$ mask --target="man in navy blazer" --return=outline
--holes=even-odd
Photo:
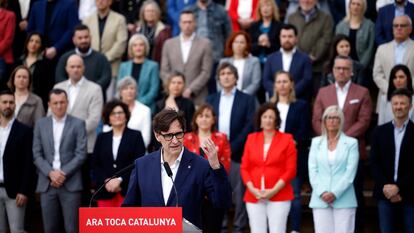
[[[233,232],[243,232],[247,222],[247,214],[243,198],[245,190],[240,174],[240,164],[244,149],[244,145],[248,135],[253,129],[252,121],[255,110],[255,98],[236,89],[238,77],[237,70],[233,65],[227,62],[224,62],[219,65],[217,75],[219,83],[221,87],[221,91],[208,97],[206,101],[212,105],[217,116],[218,131],[226,134],[229,140],[231,147],[231,163],[229,175],[233,193],[233,201],[235,204],[235,218],[233,224]],[[224,225],[227,225],[225,220]]]
[[[32,32],[36,31],[44,35],[45,41],[43,42],[46,47],[45,54],[46,58],[51,60],[61,55],[72,47],[72,38],[73,30],[79,22],[78,15],[77,5],[75,0],[39,0],[33,4],[29,17],[27,31]]]
[[[312,85],[312,66],[311,61],[308,55],[298,50],[296,46],[298,39],[297,37],[298,33],[296,27],[290,24],[282,25],[279,38],[280,36],[281,50],[269,55],[265,64],[263,74],[263,85],[270,98],[273,96],[275,74],[279,71],[284,71],[288,72],[293,76],[295,84],[295,91],[296,97],[305,100],[309,100],[311,96]]]
[[[396,11],[402,11],[400,15],[408,15],[413,21],[414,17],[414,4],[406,0],[395,0],[393,4],[389,4],[379,9],[376,21],[375,30],[375,40],[378,46],[385,43],[392,41],[394,39],[393,34],[393,21],[396,15]],[[410,37],[414,40],[414,33],[411,33]]]
[[[378,207],[380,228],[382,233],[390,233],[395,232],[400,218],[402,219],[404,232],[414,232],[414,171],[413,167],[414,163],[414,124],[409,118],[409,113],[412,106],[412,92],[406,89],[397,89],[392,95],[391,100],[394,117],[392,121],[377,127],[373,134],[370,159],[375,183],[374,190],[374,195],[378,200]]]
[[[154,117],[153,124],[153,128],[156,140],[161,143],[162,147],[161,149],[136,160],[135,165],[135,170],[132,171],[128,191],[123,202],[123,206],[151,206],[155,207],[160,206],[177,206],[182,207],[183,217],[198,227],[201,227],[201,206],[203,199],[207,196],[215,208],[227,208],[231,203],[231,193],[230,186],[226,172],[223,167],[219,162],[215,145],[211,140],[207,140],[202,146],[202,148],[208,158],[208,161],[201,157],[185,149],[183,145],[183,140],[185,129],[185,119],[182,113],[172,109],[164,109]],[[173,183],[175,184],[177,195],[174,190]],[[166,166],[170,168],[166,170]]]

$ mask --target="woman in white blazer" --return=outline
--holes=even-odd
[[[309,168],[309,178],[313,190],[309,207],[313,209],[313,215],[315,230],[316,233],[349,233],[354,232],[355,222],[355,216],[357,204],[353,183],[356,173],[359,159],[358,144],[356,139],[346,136],[343,132],[344,116],[341,109],[337,106],[330,106],[324,112],[322,118],[323,122],[322,127],[322,135],[313,139],[310,151],[308,164]]]

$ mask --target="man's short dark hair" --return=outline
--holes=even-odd
[[[0,92],[0,96],[6,95],[10,95],[14,96],[13,90],[12,92],[10,89],[6,89],[1,91]]]
[[[56,88],[55,88],[51,90],[48,95],[48,101],[50,101],[51,97],[52,94],[59,95],[63,93],[65,96],[67,100],[68,98],[66,91],[62,89]]]
[[[174,110],[175,109],[164,109],[154,116],[152,124],[153,124],[153,131],[157,133],[163,132],[167,132],[169,129],[171,124],[177,119],[184,133],[186,130],[186,121],[183,112]]]
[[[298,35],[298,31],[296,27],[294,25],[290,24],[284,24],[281,26],[281,30],[292,30],[294,31],[294,35],[296,36]]]
[[[412,97],[413,93],[408,89],[406,88],[398,88],[400,89],[396,89],[391,95],[391,99],[395,96],[406,96],[409,100],[410,105],[412,102]]]
[[[194,19],[195,17],[195,15],[193,11],[191,10],[185,9],[187,10],[182,10],[180,13],[180,18],[181,16],[181,15],[185,14],[189,14],[193,15]]]
[[[217,79],[219,79],[220,73],[223,70],[227,68],[230,69],[230,70],[234,75],[237,81],[239,77],[238,76],[238,72],[236,67],[232,64],[228,62],[224,62],[220,64],[217,69]]]
[[[74,32],[79,31],[88,30],[89,32],[89,27],[83,24],[79,24],[75,26],[74,31]]]

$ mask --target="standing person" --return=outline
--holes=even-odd
[[[45,37],[45,57],[52,61],[53,69],[54,69],[59,58],[62,54],[71,49],[73,45],[71,40],[75,26],[79,23],[78,11],[76,1],[72,0],[39,0],[34,3],[29,16],[27,31],[29,32],[39,32]]]
[[[396,89],[405,88],[412,92],[413,92],[413,84],[411,73],[408,67],[402,64],[398,64],[391,69],[388,86],[387,95],[381,95],[380,106],[378,106],[378,125],[384,124],[394,119],[394,116],[392,110],[391,98],[392,94]],[[414,122],[414,113],[413,115],[414,108],[410,108],[409,117]]]
[[[159,64],[161,64],[162,49],[164,44],[167,39],[171,38],[172,34],[170,26],[165,24],[161,21],[161,15],[162,13],[160,7],[156,1],[151,0],[144,1],[139,14],[139,21],[135,25],[135,32],[142,34],[146,37],[149,43],[150,47],[147,57],[155,61]]]
[[[309,178],[312,188],[312,193],[309,207],[313,209],[313,216],[316,233],[324,233],[329,232],[333,233],[346,232],[354,232],[357,202],[353,183],[357,170],[359,157],[357,140],[345,135],[343,129],[345,122],[344,115],[338,105],[332,105],[324,110],[321,127],[322,135],[313,139],[309,155]]]
[[[24,226],[25,210],[28,199],[32,194],[34,190],[34,182],[32,178],[35,174],[32,159],[32,153],[30,145],[32,144],[33,132],[31,128],[21,123],[14,117],[15,105],[15,98],[13,92],[8,90],[0,91],[0,153],[1,157],[0,170],[0,232],[7,232],[7,228],[12,233],[20,233],[24,232]]]
[[[75,27],[74,32],[72,39],[75,49],[69,51],[62,55],[62,57],[60,58],[56,68],[56,73],[55,77],[56,83],[64,81],[68,79],[68,75],[66,72],[66,64],[69,57],[74,54],[81,56],[85,65],[85,76],[90,80],[101,86],[104,94],[111,81],[111,68],[110,64],[105,56],[101,53],[91,48],[91,34],[89,28],[85,25],[80,24]]]
[[[321,126],[323,123],[323,113],[330,105],[338,105],[344,113],[345,117],[343,124],[343,131],[346,136],[358,139],[359,153],[359,158],[357,174],[354,181],[355,191],[358,203],[356,218],[356,229],[358,232],[363,231],[364,227],[365,205],[363,193],[364,171],[364,165],[367,158],[367,154],[365,146],[365,134],[370,124],[372,111],[372,105],[369,92],[366,88],[351,82],[352,68],[352,60],[348,57],[344,57],[338,56],[335,60],[333,68],[333,72],[335,79],[335,83],[320,89],[316,98],[313,109],[312,124],[315,134],[322,135]]]
[[[159,76],[159,67],[157,63],[147,58],[150,51],[149,43],[147,39],[144,35],[140,34],[134,34],[130,39],[128,43],[128,54],[131,60],[121,63],[120,69],[118,75],[117,82],[118,82],[127,76],[131,76],[135,79],[138,84],[139,90],[136,95],[137,100],[149,107],[154,113],[155,109],[155,100],[158,94],[159,90],[159,85],[160,81]]]
[[[206,194],[215,208],[229,208],[231,201],[231,190],[225,169],[220,163],[217,155],[217,151],[214,143],[209,139],[201,146],[206,155],[207,160],[185,149],[183,145],[183,140],[185,128],[185,119],[181,113],[171,109],[164,109],[153,118],[153,129],[157,141],[161,143],[162,148],[159,150],[137,159],[135,163],[135,168],[132,172],[130,183],[128,189],[123,205],[126,206],[158,207],[173,206],[179,205],[183,209],[183,217],[196,226],[201,228],[201,204]],[[164,168],[169,165],[172,175],[168,174]],[[177,188],[178,198],[173,190],[173,182]]]
[[[269,101],[276,106],[280,114],[280,125],[278,131],[292,134],[296,146],[297,154],[296,177],[292,180],[292,184],[294,193],[294,199],[292,200],[290,212],[290,218],[292,233],[300,232],[302,212],[301,195],[302,185],[307,179],[307,171],[308,151],[310,131],[310,124],[311,120],[310,113],[310,108],[307,102],[296,98],[295,93],[295,86],[293,78],[288,72],[280,71],[275,74],[274,94],[275,94]]]
[[[207,83],[210,78],[213,61],[211,45],[208,39],[197,36],[195,32],[196,28],[196,19],[194,13],[191,11],[185,10],[180,13],[180,35],[166,41],[163,48],[160,76],[164,83],[171,75],[175,71],[181,72],[185,75],[186,81],[186,87],[183,93],[183,98],[188,98],[194,101],[196,105],[202,104],[207,96],[208,92]]]
[[[86,159],[87,147],[87,138],[85,125],[84,121],[67,114],[68,100],[66,92],[60,89],[53,89],[50,94],[49,107],[51,111],[52,115],[39,120],[35,127],[33,143],[33,159],[38,171],[38,179],[36,191],[40,193],[40,200],[41,204],[44,229],[45,233],[55,233],[64,228],[66,232],[78,232],[78,209],[81,204],[82,181],[81,166]],[[61,218],[64,222],[64,226],[60,225]]]
[[[261,131],[249,134],[245,146],[240,168],[243,181],[247,188],[244,197],[250,225],[250,229],[252,233],[267,233],[267,229],[269,228],[270,233],[285,233],[291,202],[294,197],[291,182],[296,174],[296,162],[297,154],[293,138],[290,134],[286,134],[279,131],[281,121],[279,112],[274,104],[269,103],[261,105],[256,115],[256,127]]]
[[[216,145],[218,158],[220,162],[224,167],[228,174],[230,167],[231,150],[229,142],[226,135],[216,130],[216,117],[212,105],[204,104],[199,107],[195,113],[191,123],[192,125],[192,131],[185,134],[183,141],[184,146],[190,151],[207,159],[206,155],[200,146],[210,139]],[[203,232],[212,233],[217,232],[215,233],[221,232],[223,219],[226,212],[226,208],[214,208],[208,198],[204,198],[202,207],[203,215],[203,222],[202,226]]]
[[[183,97],[182,95],[185,89],[185,75],[177,71],[172,73],[170,77],[167,80],[164,85],[164,89],[165,95],[162,99],[157,102],[156,109],[156,113],[157,113],[164,109],[175,109],[183,112],[186,120],[186,128],[187,132],[192,130],[191,123],[195,111],[195,107],[193,102],[189,99]]]
[[[248,134],[253,130],[252,121],[255,110],[255,98],[236,89],[238,77],[237,68],[228,62],[222,62],[218,68],[217,75],[221,89],[220,92],[208,96],[206,102],[213,106],[215,112],[217,112],[218,131],[226,134],[231,146],[231,162],[229,175],[233,194],[233,202],[235,206],[234,213],[233,232],[238,233],[243,232],[248,223],[247,215],[243,198],[245,190],[240,174],[240,165],[245,142]],[[228,225],[226,217],[223,223],[223,227],[227,229]]]
[[[374,65],[373,70],[373,79],[376,85],[379,89],[377,101],[377,112],[380,105],[379,101],[385,97],[380,97],[387,94],[389,79],[389,75],[391,70],[395,65],[399,64],[403,64],[407,66],[412,74],[414,74],[414,41],[409,37],[413,29],[412,21],[409,16],[405,15],[395,17],[393,21],[393,35],[394,40],[379,46],[375,55]]]
[[[32,92],[37,95],[41,98],[43,103],[44,109],[47,109],[48,97],[49,91],[52,89],[55,82],[54,77],[54,70],[50,69],[51,65],[50,60],[44,57],[45,45],[44,37],[40,33],[36,32],[28,33],[28,37],[26,39],[23,50],[23,54],[16,63],[16,66],[23,65],[29,69],[31,74],[32,79],[31,88]]]
[[[316,6],[319,0],[299,0],[299,7],[295,13],[291,14],[288,18],[288,23],[294,25],[298,30],[298,48],[307,54],[312,62],[313,96],[317,94],[323,69],[329,49],[329,45],[330,45],[334,27],[332,18],[329,14],[324,12]]]
[[[267,59],[267,56],[272,53],[277,51],[280,47],[279,35],[282,24],[281,20],[280,22],[279,10],[274,0],[259,0],[258,5],[256,12],[257,21],[253,22],[249,30],[249,33],[252,39],[252,46],[251,51],[253,55],[259,58],[261,64],[264,65]]]
[[[409,113],[412,108],[412,92],[406,89],[398,89],[393,92],[391,99],[392,109],[394,116],[393,120],[376,128],[372,138],[370,159],[373,176],[375,182],[374,191],[374,196],[378,201],[378,208],[380,229],[382,233],[389,233],[396,232],[397,229],[402,229],[403,232],[414,232],[414,178],[414,168],[413,170],[414,159],[412,155],[414,154],[414,124],[409,118]]]
[[[237,89],[243,92],[252,96],[256,96],[256,92],[257,92],[260,86],[261,82],[261,71],[259,59],[255,57],[250,54],[251,46],[251,40],[250,35],[243,31],[239,31],[231,34],[229,38],[227,39],[225,49],[225,56],[227,57],[221,59],[219,63],[227,62],[233,65],[237,68],[237,71],[239,78],[237,81]]]
[[[376,33],[375,40],[377,45],[379,46],[383,44],[387,43],[393,40],[393,32],[395,29],[393,22],[396,17],[405,15],[413,20],[414,16],[414,5],[411,1],[405,0],[395,0],[391,2],[394,2],[382,7],[378,10],[378,14],[376,19],[375,28],[375,35]],[[414,40],[414,33],[409,36]]]
[[[115,83],[122,57],[125,52],[127,44],[128,36],[126,21],[124,16],[111,10],[112,0],[96,0],[97,11],[83,20],[83,23],[90,29],[91,37],[91,48],[94,50],[104,54],[111,65],[112,79],[106,93],[107,99],[111,99],[115,93]]]
[[[375,27],[374,23],[370,20],[364,17],[367,7],[367,0],[350,0],[348,8],[349,8],[349,12],[347,16],[336,26],[336,34],[342,34],[347,35],[350,39],[350,43],[351,51],[350,55],[352,59],[359,62],[366,68],[371,64],[375,49]]]
[[[45,115],[42,101],[40,97],[30,91],[30,87],[32,83],[32,77],[28,68],[24,66],[18,66],[12,73],[8,83],[10,90],[14,92],[15,98],[15,114],[16,118],[22,123],[27,125],[33,127],[38,120]]]
[[[273,91],[274,85],[274,77],[278,71],[283,71],[288,72],[293,76],[295,84],[295,93],[297,98],[302,99],[306,101],[310,99],[312,92],[310,89],[312,84],[312,63],[308,55],[300,51],[301,50],[297,47],[298,39],[298,32],[295,26],[290,24],[286,24],[281,27],[280,36],[279,35],[281,46],[280,51],[277,51],[269,55],[265,64],[263,72],[263,85],[270,98],[270,97],[274,95]]]
[[[230,0],[228,4],[228,13],[231,19],[233,30],[234,31],[236,32],[240,30],[248,30],[257,17],[255,13],[259,0]]]
[[[181,13],[185,8],[194,4],[198,1],[196,0],[167,0],[167,9],[168,23],[171,25],[172,29],[172,36],[176,36],[180,34],[180,28],[179,24],[180,20],[180,15]]]
[[[102,112],[103,102],[103,95],[101,87],[97,84],[85,78],[84,73],[85,67],[82,59],[78,54],[73,54],[67,59],[66,70],[68,74],[68,80],[56,84],[55,87],[63,90],[68,93],[68,105],[67,112],[75,117],[76,117],[85,121],[86,130],[88,139],[87,142],[87,151],[88,155],[82,168],[84,189],[82,195],[82,206],[88,206],[91,194],[90,171],[90,161],[96,139],[96,130],[101,119],[100,114]]]
[[[145,147],[140,131],[132,130],[127,127],[127,123],[130,117],[130,113],[127,105],[119,100],[114,100],[107,103],[103,111],[103,123],[111,126],[111,131],[99,134],[97,139],[92,157],[92,171],[96,186],[100,187],[111,177],[118,172],[134,162],[138,158],[145,154]],[[120,207],[124,199],[128,186],[131,171],[129,171],[122,174],[118,177],[112,179],[105,184],[105,188],[96,196],[98,207]]]
[[[15,31],[15,23],[16,19],[15,15],[12,11],[6,10],[7,0],[0,0],[0,24],[3,25],[0,30],[0,36],[1,34],[0,41],[0,89],[2,90],[6,89],[6,85],[10,67],[13,64],[14,60],[12,47]]]

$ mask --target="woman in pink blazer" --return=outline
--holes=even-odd
[[[292,185],[290,183],[296,174],[296,158],[297,154],[294,141],[292,135],[283,133],[278,130],[280,123],[279,112],[273,104],[264,104],[259,109],[256,118],[257,127],[262,130],[249,135],[245,145],[241,166],[241,176],[247,188],[244,198],[249,219],[250,227],[252,233],[262,232],[267,233],[268,226],[271,233],[286,233],[286,225],[292,199],[294,198]]]

